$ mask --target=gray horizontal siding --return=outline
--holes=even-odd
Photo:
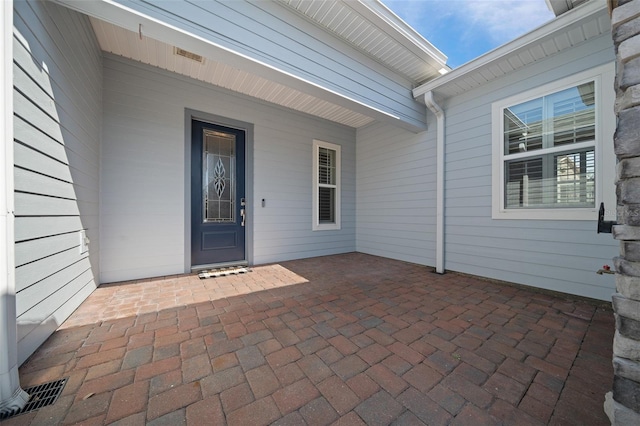
[[[101,122],[101,54],[87,18],[48,2],[15,1],[14,30],[14,140],[16,297],[19,359],[22,363],[80,304],[96,288],[98,275],[99,149]],[[91,240],[89,252],[81,255],[79,231],[84,229]]]
[[[277,2],[257,1],[210,1],[205,4],[186,0],[182,1],[160,2],[142,1],[133,3],[121,1],[127,6],[188,31],[248,57],[334,92],[418,125],[424,122],[425,106],[414,101],[411,95],[411,83],[400,78],[366,55]]]
[[[357,130],[357,250],[362,252],[431,266],[435,265],[435,213],[436,205],[435,132],[424,132],[416,135],[390,126],[376,124]]]
[[[185,230],[189,226],[185,211],[184,113],[188,109],[254,124],[253,165],[253,199],[247,200],[255,213],[248,218],[253,229],[253,264],[355,251],[355,134],[354,130],[231,93],[191,79],[117,57],[107,55],[104,64],[104,126],[101,171],[101,276],[103,282],[185,272],[186,239]],[[342,145],[342,229],[338,231],[313,232],[311,223],[312,147],[313,138]],[[261,207],[263,197],[267,203]]]
[[[610,36],[603,36],[562,54],[531,65],[524,69],[447,101],[446,106],[446,186],[445,253],[446,269],[601,299],[609,299],[615,287],[612,276],[594,274],[602,265],[611,263],[618,250],[617,245],[610,235],[597,235],[595,229],[595,215],[593,221],[491,220],[492,164],[491,103],[613,60],[613,52]]]

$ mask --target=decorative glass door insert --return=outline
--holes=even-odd
[[[236,135],[214,131],[209,129],[203,129],[204,144],[203,155],[203,218],[205,223],[218,222],[235,222],[236,198],[235,189]]]

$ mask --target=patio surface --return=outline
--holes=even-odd
[[[368,255],[354,253],[253,267],[248,274],[202,280],[194,275],[174,276],[100,286],[19,371],[23,388],[66,377],[70,379],[56,404],[3,421],[3,425],[85,424],[152,425],[243,425],[423,425],[609,425],[602,408],[605,394],[612,386],[611,348],[614,329],[614,315],[605,302],[599,304],[452,273],[438,276],[425,267]]]

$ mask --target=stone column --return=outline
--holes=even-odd
[[[18,376],[16,314],[14,268],[13,197],[13,75],[12,43],[13,35],[13,1],[5,0],[0,5],[0,33],[2,37],[2,45],[0,69],[0,133],[2,138],[0,148],[0,414],[10,414],[22,408],[28,401],[29,396],[21,389]]]
[[[613,390],[605,396],[605,410],[613,425],[640,425],[640,0],[609,0],[612,22],[612,33],[616,54],[616,113],[618,120],[614,141],[614,150],[619,161],[617,171],[617,225],[613,227],[613,237],[620,241],[620,256],[615,259],[616,273],[616,292],[612,298],[616,321],[616,328],[613,345],[613,357],[614,375]]]

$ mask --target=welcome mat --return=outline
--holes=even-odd
[[[225,268],[221,268],[209,270],[201,271],[198,275],[200,279],[214,278],[228,276],[233,275],[237,275],[246,273],[251,272],[251,269],[246,267],[229,267]]]

